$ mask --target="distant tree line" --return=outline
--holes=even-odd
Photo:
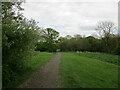
[[[69,35],[68,35],[65,37],[57,37],[59,36],[59,32],[58,32],[51,28],[47,28],[42,30],[40,34],[41,34],[41,37],[39,42],[37,43],[36,48],[37,51],[43,51],[56,52],[57,50],[64,51],[81,51],[98,52],[102,52],[106,53],[117,54],[117,55],[120,54],[120,34],[116,33],[117,31],[116,27],[114,23],[110,21],[101,21],[99,22],[98,23],[98,24],[95,29],[97,31],[96,34],[97,35],[98,33],[98,37],[89,36],[87,37],[83,37],[79,34],[74,35],[73,37]]]
[[[104,40],[106,38],[103,38],[99,39],[92,36],[84,37],[83,37],[79,35],[75,35],[74,37],[68,38],[67,36],[65,37],[60,37],[59,40],[59,47],[61,51],[68,51],[66,52],[71,51],[80,51],[85,52],[83,51],[94,52],[101,52],[115,54],[120,54],[119,49],[120,51],[120,46],[117,44],[120,43],[118,40],[119,38],[120,40],[120,36],[116,35],[115,36],[114,34],[110,36],[109,41],[109,47],[107,46]]]
[[[96,27],[97,33],[98,31],[99,38],[96,38],[92,36],[84,37],[82,37],[82,36],[78,34],[73,37],[69,35],[68,35],[65,37],[60,37],[59,40],[59,47],[61,50],[62,51],[82,51],[97,52],[102,52],[120,55],[120,34],[116,33],[117,34],[113,33],[117,31],[117,30],[113,22],[109,21],[100,21]]]

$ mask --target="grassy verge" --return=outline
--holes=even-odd
[[[97,53],[93,52],[91,53],[89,52],[84,52],[80,53],[77,55],[87,57],[91,58],[96,59],[107,62],[117,65],[118,65],[118,61],[119,63],[118,59],[119,61],[118,56],[119,55],[114,55],[102,53],[95,52]]]
[[[61,87],[66,88],[114,88],[118,87],[118,66],[116,65],[107,63],[96,59],[80,56],[76,55],[78,54],[72,53],[62,53],[62,57],[60,67],[61,83]]]
[[[24,80],[26,80],[38,69],[48,62],[55,54],[55,53],[41,52],[34,52],[34,54],[31,59],[32,60],[28,62],[28,68],[26,72],[24,73],[19,74],[17,77],[16,81],[11,83],[9,87],[14,88],[20,88],[22,83],[26,81]]]

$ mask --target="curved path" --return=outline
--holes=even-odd
[[[53,57],[52,60],[49,61],[46,65],[41,68],[35,73],[32,75],[30,79],[25,82],[22,86],[22,88],[58,88],[59,86],[59,80],[58,82],[59,78],[59,66],[61,55],[60,53],[57,53],[56,56]]]

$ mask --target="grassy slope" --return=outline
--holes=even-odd
[[[49,61],[55,54],[55,53],[41,52],[34,52],[34,56],[32,56],[31,60],[32,61],[28,63],[28,68],[29,66],[28,71],[24,72],[26,73],[20,74],[20,76],[18,76],[17,81],[13,83],[10,87],[21,87],[19,86],[33,74],[31,73],[33,73],[38,69]]]
[[[61,72],[60,71],[61,77],[61,87],[74,88],[110,88],[117,87],[117,80],[118,71],[117,71],[118,69],[116,65],[107,63],[99,60],[89,58],[80,56],[76,55],[78,54],[68,53],[62,53],[62,58],[60,70]]]
[[[112,63],[118,65],[118,59],[119,61],[118,56],[119,55],[114,55],[102,53],[97,53],[99,52],[95,53],[95,52],[90,53],[82,52],[83,53],[79,53],[78,55],[91,58],[96,59],[107,62]]]

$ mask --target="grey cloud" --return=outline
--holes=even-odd
[[[81,26],[80,29],[83,30],[94,30],[96,26]]]
[[[79,0],[75,0],[73,3],[73,0],[69,0],[72,2],[68,3],[63,2],[61,3],[56,3],[60,0],[56,0],[58,1],[56,2],[53,1],[55,0],[50,0],[55,3],[47,2],[49,1],[43,3],[43,2],[36,3],[35,0],[30,0],[30,2],[33,2],[35,3],[27,3],[23,4],[23,6],[25,9],[25,11],[23,12],[26,17],[30,19],[31,18],[35,19],[37,21],[41,22],[40,26],[48,27],[52,27],[59,31],[60,32],[62,36],[64,36],[68,34],[73,35],[78,33],[88,35],[92,34],[94,31],[94,27],[99,20],[109,20],[114,21],[117,25],[117,19],[118,15],[117,8],[117,4],[115,0],[107,0],[106,1],[108,2],[110,1],[111,3],[104,3],[105,0],[104,0],[102,0],[104,2],[100,3],[97,2],[101,0],[93,0],[95,2],[91,3],[90,4],[88,0],[86,0],[83,2],[83,0],[81,0],[82,2],[76,2]],[[68,0],[64,0],[67,2],[68,2]]]

